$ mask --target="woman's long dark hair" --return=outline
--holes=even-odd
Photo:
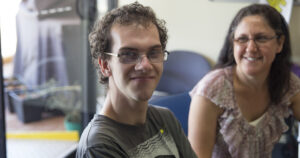
[[[236,28],[243,18],[247,16],[258,15],[264,18],[272,29],[275,31],[278,37],[283,36],[285,37],[283,47],[281,52],[277,54],[273,62],[269,73],[268,80],[268,85],[271,102],[276,104],[279,103],[282,98],[286,93],[289,89],[290,85],[290,80],[291,58],[291,48],[289,30],[288,26],[283,16],[272,7],[268,5],[260,4],[254,4],[249,6],[242,8],[237,14],[231,23],[228,31],[222,48],[215,68],[223,68],[228,66],[237,65],[234,59],[233,50],[233,39]]]

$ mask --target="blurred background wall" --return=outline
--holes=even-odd
[[[239,2],[231,0],[226,1],[224,0],[220,1],[202,0],[137,0],[141,3],[152,7],[159,17],[163,19],[167,22],[167,27],[169,31],[169,41],[167,47],[168,50],[183,49],[192,50],[200,53],[210,59],[213,63],[216,61],[230,23],[233,18],[239,9],[250,4],[247,2]],[[300,64],[300,4],[293,6],[290,22],[290,31],[292,43],[293,57],[293,61]],[[136,0],[120,0],[118,5],[122,5],[134,2]]]

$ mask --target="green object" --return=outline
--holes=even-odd
[[[68,131],[72,131],[76,130],[76,131],[80,132],[81,128],[81,124],[78,122],[73,122],[69,121],[66,119],[65,118],[64,123],[65,129]]]

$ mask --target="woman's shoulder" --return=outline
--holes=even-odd
[[[297,75],[292,72],[291,74],[290,83],[290,91],[295,92],[293,93],[298,93],[300,90],[300,79]]]
[[[226,67],[228,68],[224,68],[216,69],[210,72],[203,77],[196,85],[192,90],[190,93],[192,95],[202,93],[201,91],[213,90],[217,90],[215,89],[221,87],[227,82],[231,82],[232,80],[232,71],[231,67]]]
[[[215,69],[213,70],[203,77],[204,78],[200,80],[199,83],[202,82],[208,82],[213,83],[221,80],[228,79],[230,76],[231,78],[232,71],[232,67],[227,67],[225,68],[221,68]]]
[[[300,92],[300,79],[295,73],[291,72],[290,80],[289,84],[289,88],[287,92],[283,98],[282,97],[281,104],[285,105],[289,105],[291,104],[290,99],[294,96]]]
[[[227,68],[216,69],[207,74],[204,78],[200,80],[196,86],[194,87],[190,93],[191,96],[199,95],[203,96],[207,98],[215,104],[220,107],[226,106],[226,107],[230,106],[226,104],[234,104],[232,103],[233,93],[233,84],[232,67],[225,67]]]

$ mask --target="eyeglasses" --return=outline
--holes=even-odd
[[[105,53],[105,54],[113,56],[118,57],[120,62],[124,64],[135,64],[141,61],[144,55],[145,56],[146,56],[151,63],[159,63],[167,60],[167,58],[169,54],[169,52],[165,50],[166,51],[160,50],[153,50],[145,54],[141,54],[137,52],[132,52],[128,51],[126,52],[122,52],[118,54],[110,53]]]
[[[280,37],[277,35],[271,36],[267,37],[269,36],[265,36],[259,35],[261,36],[257,36],[253,38],[250,38],[246,36],[242,36],[235,39],[234,38],[234,42],[236,42],[236,44],[243,46],[247,45],[250,40],[253,40],[256,45],[259,46],[263,45],[269,41],[271,40]]]

